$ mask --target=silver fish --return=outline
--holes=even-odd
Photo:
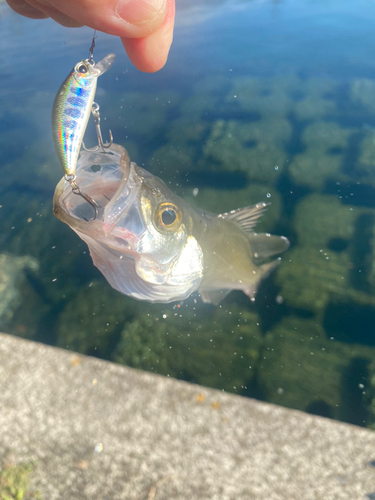
[[[81,188],[95,200],[99,206],[97,219],[88,221],[90,207],[79,197],[73,195],[68,182],[63,178],[56,187],[54,198],[54,214],[73,229],[88,245],[94,264],[103,274],[114,289],[137,299],[164,303],[185,299],[197,289],[204,302],[216,304],[232,290],[241,290],[253,299],[259,283],[280,262],[276,261],[264,263],[266,259],[285,251],[289,245],[288,238],[253,232],[253,228],[266,207],[264,203],[218,215],[195,209],[169,189],[162,180],[131,162],[124,147],[113,144],[109,152],[82,151],[77,167],[76,176]]]
[[[108,70],[111,66],[115,58],[115,54],[109,54],[96,65],[92,59],[82,60],[76,64],[62,84],[56,95],[53,106],[52,117],[52,126],[54,143],[56,152],[64,172],[68,176],[74,176],[81,146],[86,129],[96,91],[98,77]]]

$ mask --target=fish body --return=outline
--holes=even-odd
[[[109,54],[97,64],[88,59],[78,62],[66,78],[58,91],[54,101],[52,115],[52,126],[54,143],[57,155],[65,175],[70,176],[74,176],[81,146],[91,111],[95,95],[97,84],[97,78],[106,71],[107,71],[112,64],[114,59],[114,54]]]
[[[110,153],[82,151],[77,167],[77,182],[99,205],[98,219],[87,221],[88,204],[72,193],[67,181],[62,179],[56,189],[54,199],[54,213],[61,220],[66,223],[87,243],[94,263],[114,288],[127,295],[151,302],[168,302],[185,299],[197,289],[204,301],[216,304],[233,289],[241,290],[252,299],[261,280],[277,265],[279,261],[265,262],[269,257],[279,254],[289,247],[287,238],[252,232],[253,228],[266,207],[264,203],[218,215],[195,209],[169,189],[162,180],[131,162],[124,148],[114,144],[110,149]]]

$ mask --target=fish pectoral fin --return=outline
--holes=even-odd
[[[266,278],[279,264],[278,259],[269,263],[264,264],[258,267],[256,272],[258,276],[257,280],[249,286],[243,286],[242,290],[253,302],[255,299],[255,295],[262,280]]]
[[[281,253],[285,251],[289,246],[289,241],[286,237],[282,236],[278,236],[262,233],[250,233],[248,236],[253,254],[253,256],[256,260],[261,261],[267,258]]]
[[[198,291],[200,295],[203,302],[206,303],[210,303],[216,306],[218,305],[220,301],[224,299],[231,291],[231,289],[199,289]]]
[[[260,202],[255,205],[231,211],[232,212],[225,213],[218,215],[219,218],[223,218],[227,220],[231,220],[241,227],[243,231],[251,233],[256,224],[258,220],[264,213],[268,204],[264,202]]]

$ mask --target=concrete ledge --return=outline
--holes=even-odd
[[[37,460],[37,465],[33,475],[33,486],[41,491],[43,500],[209,500],[279,500],[340,499],[355,500],[375,498],[375,433],[371,431],[147,373],[9,336],[0,333],[0,460],[11,450],[14,461]]]

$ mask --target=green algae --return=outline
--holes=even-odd
[[[375,185],[375,129],[371,127],[366,127],[365,131],[363,131],[363,137],[360,144],[358,161],[355,167],[361,181],[359,182],[369,184],[373,186]]]
[[[307,196],[296,206],[294,220],[294,226],[298,236],[298,243],[301,245],[309,245],[318,249],[327,248],[330,240],[334,238],[339,238],[347,240],[353,237],[355,228],[355,222],[359,215],[364,212],[362,209],[348,205],[342,205],[338,197],[325,195],[312,194]]]
[[[184,172],[193,170],[195,168],[194,163],[194,148],[185,144],[178,145],[180,144],[168,145],[170,144],[159,147],[148,161],[148,166],[155,174],[165,178],[166,177],[165,172],[174,179],[175,175]]]
[[[352,82],[350,89],[350,96],[351,100],[355,105],[359,105],[363,107],[365,111],[369,111],[371,113],[375,113],[375,81],[371,79],[361,78],[363,79],[357,79]]]
[[[210,134],[203,148],[203,153],[209,163],[211,157],[223,169],[229,171],[241,171],[246,172],[250,180],[266,181],[270,184],[275,181],[282,171],[284,163],[287,157],[284,147],[291,134],[291,125],[287,119],[274,117],[274,119],[262,120],[251,123],[243,123],[232,120],[228,121],[218,120],[213,126]]]
[[[375,359],[368,365],[368,383],[364,393],[364,398],[369,414],[369,427],[375,430]]]
[[[122,295],[110,288],[106,282],[94,280],[79,290],[73,300],[69,301],[59,316],[57,327],[57,346],[85,354],[94,354],[100,357],[110,357],[112,348],[116,343],[119,333],[125,320],[131,320],[138,308],[131,299]]]
[[[273,78],[242,77],[233,79],[232,83],[232,87],[227,97],[228,102],[237,102],[242,109],[249,112],[258,113],[264,118],[277,118],[281,116],[286,116],[293,108],[293,99],[292,94],[300,89],[300,82],[297,76],[291,75],[287,75]]]
[[[0,500],[42,500],[39,492],[30,490],[30,477],[36,467],[34,463],[6,464],[5,463],[0,471]]]
[[[289,167],[290,174],[295,183],[301,185],[306,185],[316,190],[322,190],[327,180],[348,180],[348,176],[342,172],[342,167],[344,159],[345,151],[348,145],[348,139],[353,130],[349,129],[343,129],[337,123],[333,122],[318,121],[306,127],[302,135],[302,141],[306,149],[303,153],[297,154],[294,158]]]
[[[299,82],[298,90],[294,94],[296,101],[292,111],[296,118],[301,121],[310,120],[320,120],[325,117],[329,116],[331,118],[338,115],[338,111],[336,106],[335,97],[338,85],[335,80],[328,78],[310,78]]]
[[[227,102],[237,102],[241,109],[251,112],[260,114],[262,118],[294,115],[297,120],[318,120],[328,116],[333,116],[337,115],[335,96],[337,89],[337,82],[329,78],[314,78],[300,79],[294,75],[287,75],[282,77],[266,78],[243,77],[234,79],[232,88],[227,97]]]
[[[299,244],[285,255],[277,274],[277,282],[281,287],[281,294],[293,307],[312,311],[321,315],[330,302],[352,300],[358,304],[366,304],[375,306],[375,298],[373,294],[354,287],[352,282],[353,254],[356,242],[354,239],[356,222],[361,215],[370,212],[368,210],[341,204],[337,197],[312,194],[303,199],[296,207],[294,222]],[[331,242],[336,240],[344,243],[344,249],[340,251],[333,250],[330,246]]]
[[[112,127],[116,126],[125,127],[128,131],[130,136],[138,135],[150,138],[157,132],[164,128],[167,120],[167,115],[177,108],[181,99],[180,95],[176,92],[168,91],[163,91],[156,93],[152,93],[133,91],[134,92],[116,93],[110,97],[120,104],[116,107],[106,107],[105,119]]]
[[[370,362],[375,360],[375,349],[357,344],[349,344],[327,339],[325,332],[321,325],[314,320],[308,320],[292,317],[286,318],[266,335],[257,369],[259,385],[267,401],[284,406],[301,410],[315,412],[314,408],[324,409],[324,415],[332,418],[349,421],[348,415],[353,414],[354,420],[356,411],[349,411],[350,398],[355,397],[361,400],[361,393],[357,386],[354,396],[347,382],[352,365],[358,360],[364,360]],[[363,422],[354,422],[363,426]]]
[[[26,274],[28,271],[34,273],[38,271],[39,267],[38,262],[33,258],[29,256],[18,257],[6,254],[0,254],[0,328],[7,327],[23,303],[27,303],[26,295],[30,301],[31,292],[28,288]]]
[[[39,271],[35,276],[35,284],[44,301],[49,305],[60,303],[67,298],[74,297],[80,287],[87,279],[83,272],[87,269],[91,269],[92,264],[86,247],[72,231],[66,226],[61,224],[52,214],[51,206],[41,194],[34,194],[30,200],[30,195],[26,192],[17,193],[16,198],[13,191],[2,194],[2,207],[0,211],[0,220],[3,230],[0,234],[0,243],[7,252],[13,255],[22,256],[26,253],[37,260],[39,267]],[[69,279],[66,279],[66,272],[69,268]]]
[[[233,392],[241,392],[253,379],[262,339],[256,314],[234,306],[229,308],[224,307],[209,310],[203,307],[196,314],[194,309],[165,308],[163,312],[138,315],[135,320],[127,324],[121,334],[121,339],[115,351],[114,361],[134,367],[173,377],[191,381],[206,386],[220,388]]]

